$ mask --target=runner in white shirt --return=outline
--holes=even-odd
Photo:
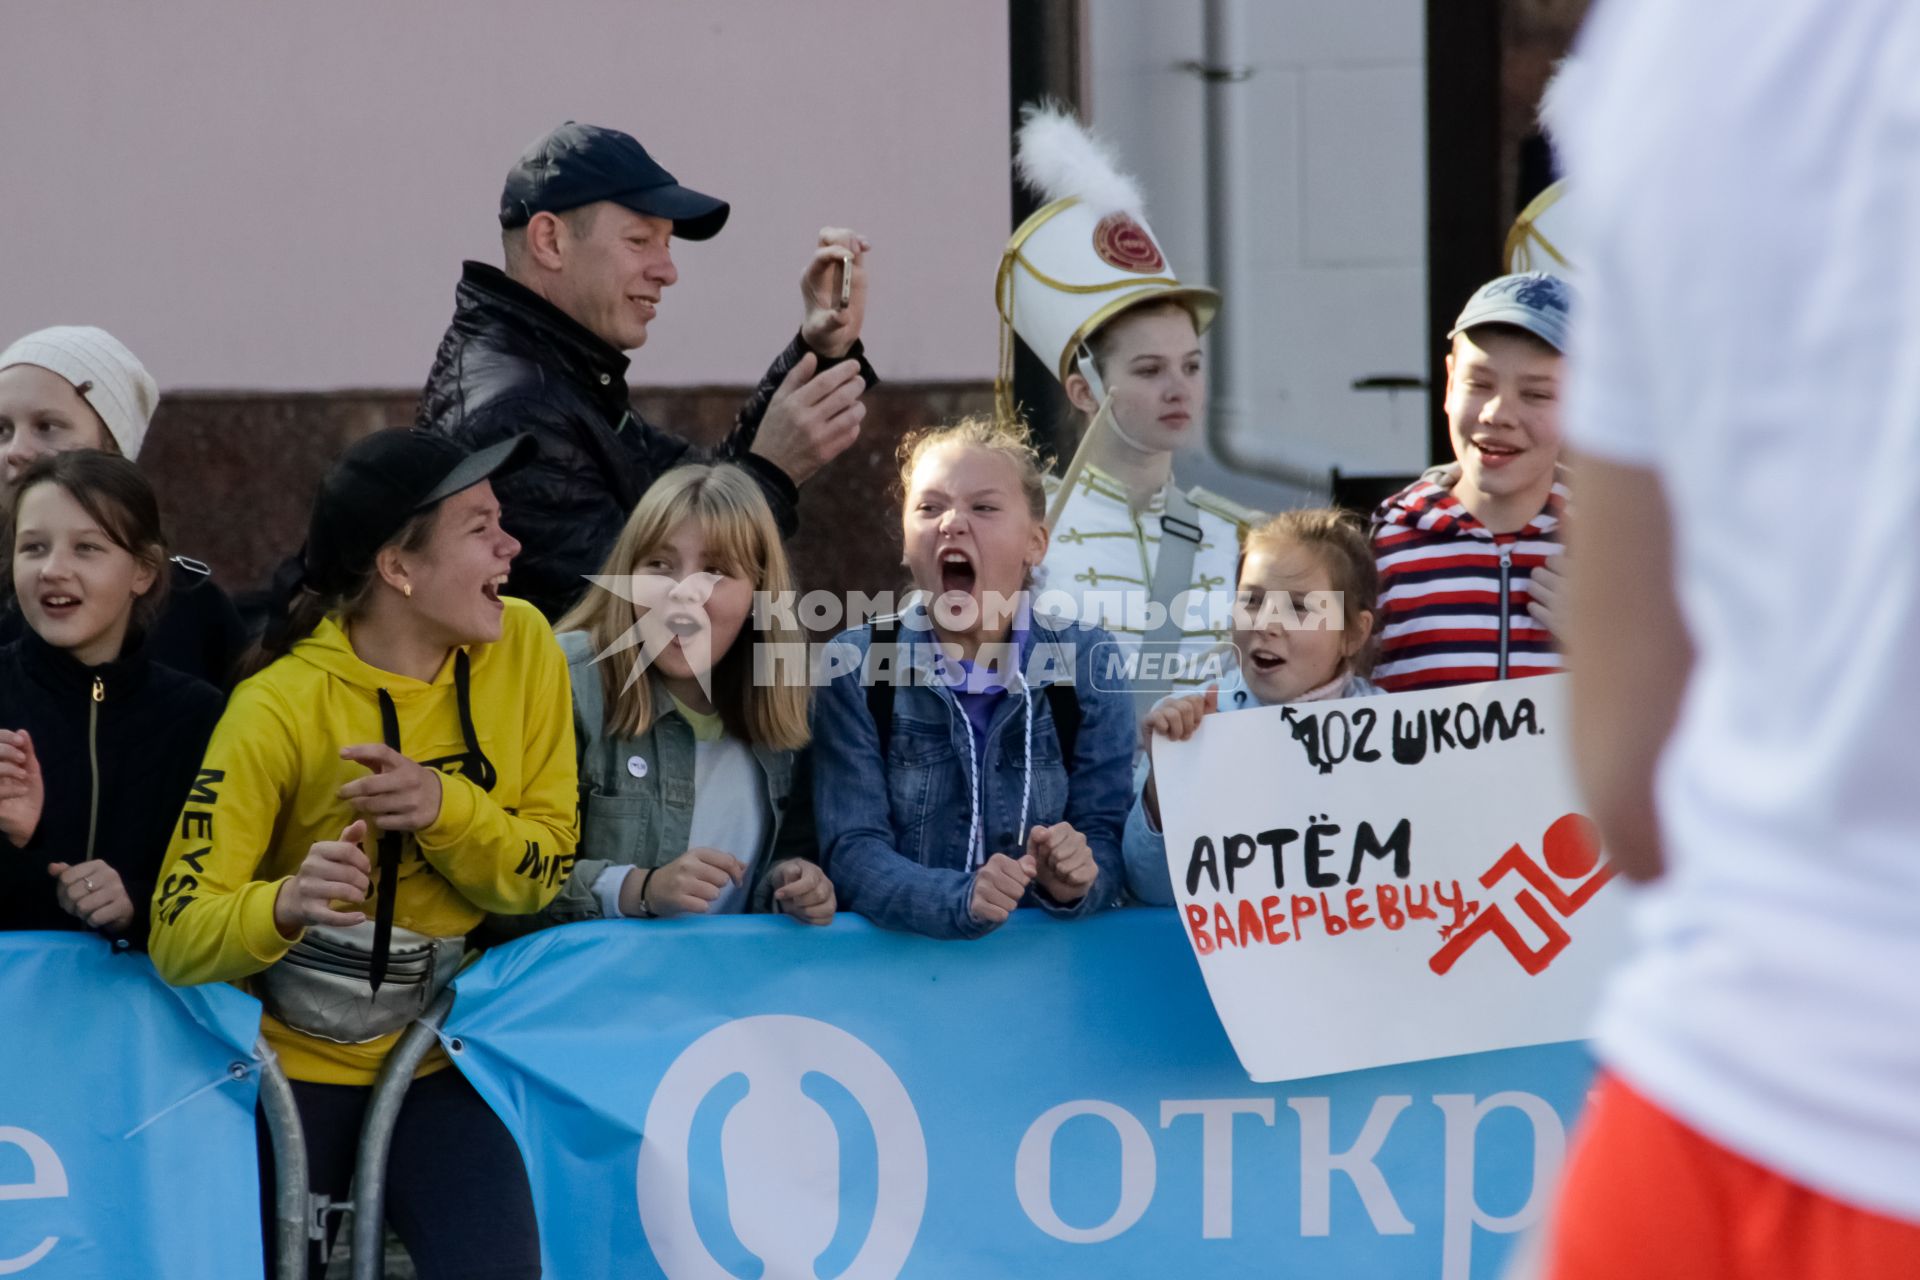
[[[1920,787],[1910,746],[1920,705],[1920,104],[1920,6],[1909,0],[1780,0],[1766,5],[1610,0],[1593,16],[1549,120],[1583,205],[1583,305],[1574,322],[1568,428],[1581,457],[1581,509],[1572,531],[1574,688],[1582,783],[1614,857],[1631,876],[1657,879],[1641,904],[1641,950],[1617,980],[1596,1034],[1607,1073],[1567,1175],[1552,1251],[1555,1278],[1920,1276]]]

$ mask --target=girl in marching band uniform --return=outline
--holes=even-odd
[[[1019,135],[1018,164],[1022,177],[1047,203],[1013,234],[1003,254],[997,293],[1003,323],[1001,391],[1010,408],[1011,341],[1016,334],[1060,379],[1070,401],[1089,421],[1078,450],[1052,492],[1044,587],[1073,597],[1079,618],[1112,631],[1125,651],[1150,657],[1134,678],[1135,706],[1142,710],[1169,687],[1203,687],[1224,656],[1236,566],[1246,534],[1260,514],[1173,478],[1175,458],[1201,444],[1208,419],[1207,389],[1200,339],[1217,313],[1221,297],[1212,289],[1181,283],[1145,221],[1138,185],[1115,169],[1107,149],[1069,115],[1030,107]],[[1173,666],[1170,683],[1145,673]]]

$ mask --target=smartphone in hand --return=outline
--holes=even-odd
[[[852,284],[851,257],[842,257],[837,259],[832,280],[832,294],[835,299],[835,310],[844,310],[850,305]]]

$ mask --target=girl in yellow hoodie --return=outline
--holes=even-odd
[[[470,455],[442,436],[387,430],[357,442],[325,478],[312,514],[301,583],[262,643],[266,665],[233,692],[175,830],[154,901],[152,960],[172,984],[246,980],[267,1007],[262,1029],[295,1085],[316,1193],[345,1200],[369,1088],[400,1030],[457,968],[462,937],[487,914],[539,911],[568,879],[576,840],[576,769],[566,657],[534,607],[498,594],[519,544],[503,530],[489,478],[526,461],[535,443],[524,436]],[[389,1164],[387,1209],[423,1276],[530,1277],[539,1275],[538,1237],[526,1173],[507,1129],[437,1049],[422,1066],[399,1117]]]

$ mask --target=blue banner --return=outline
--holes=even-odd
[[[179,990],[164,985],[143,956],[116,954],[98,937],[74,933],[0,933],[0,1015],[9,1025],[0,1039],[0,1275],[27,1275],[33,1280],[87,1280],[136,1276],[151,1280],[259,1277],[262,1273],[253,1050],[260,1008],[248,995],[225,985]]]
[[[1133,910],[1068,924],[1025,913],[984,941],[949,944],[882,932],[854,918],[817,931],[780,918],[597,923],[554,928],[490,953],[457,981],[458,999],[442,1037],[451,1055],[512,1129],[529,1161],[548,1274],[567,1277],[775,1277],[1142,1276],[1496,1277],[1515,1237],[1544,1210],[1593,1067],[1578,1043],[1512,1050],[1255,1086],[1235,1061],[1173,912]],[[1276,992],[1272,1016],[1285,1021],[1315,997]]]

